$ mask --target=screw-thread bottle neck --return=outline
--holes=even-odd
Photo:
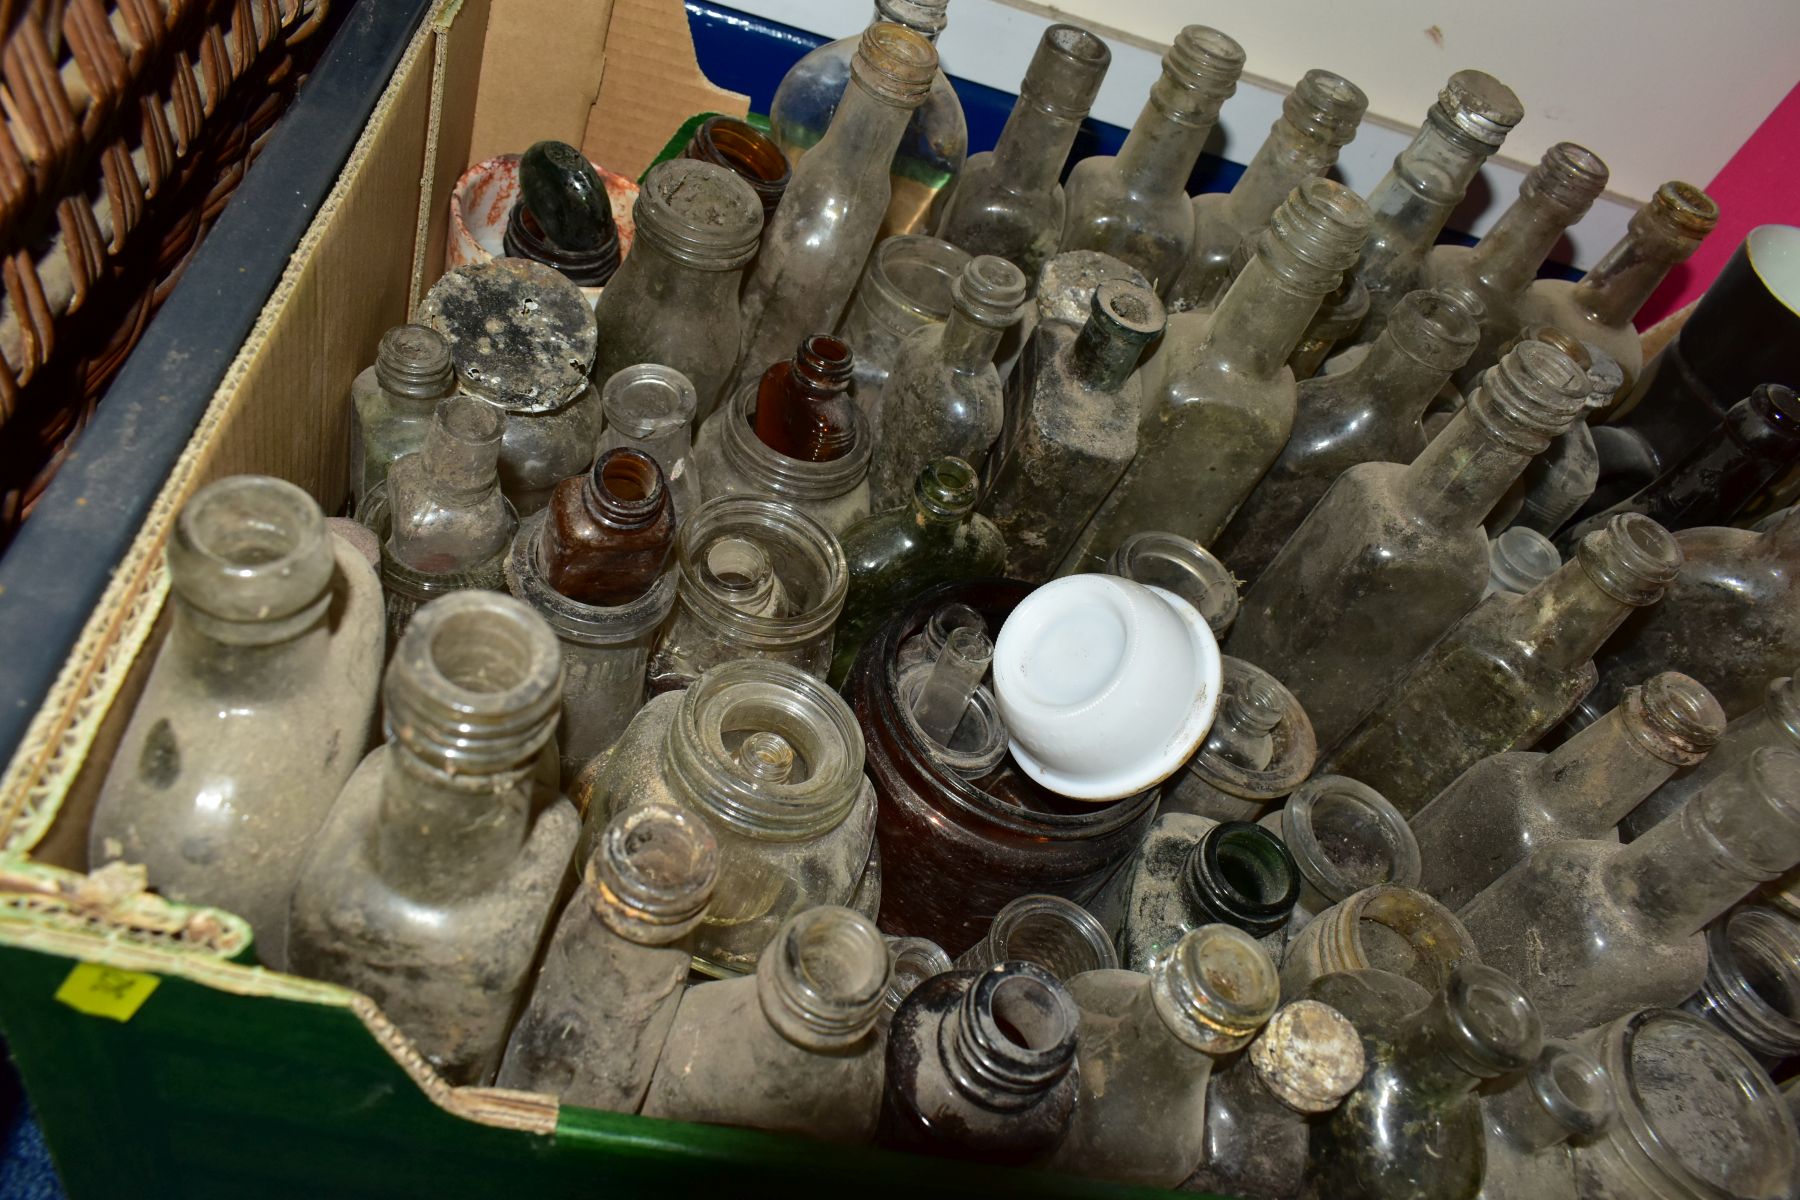
[[[1678,180],[1662,184],[1655,194],[1632,218],[1626,235],[1575,286],[1575,301],[1603,326],[1622,327],[1628,324],[1674,266],[1690,257],[1717,223],[1719,212],[1716,202],[1701,189]]]
[[[1280,995],[1279,979],[1266,951],[1248,933],[1226,924],[1208,924],[1187,933],[1169,954],[1151,968],[1150,989],[1157,1016],[1168,1031],[1193,1050],[1216,1056],[1243,1048],[1273,1014]]]
[[[1497,970],[1465,960],[1454,969],[1446,986],[1421,1009],[1406,1018],[1395,1040],[1393,1074],[1403,1085],[1428,1098],[1449,1099],[1472,1092],[1482,1081],[1525,1069],[1541,1051],[1542,1029],[1540,1018],[1518,985]]]
[[[1323,174],[1336,162],[1340,149],[1353,138],[1367,107],[1367,97],[1355,84],[1329,71],[1309,70],[1284,101],[1282,116],[1276,120],[1264,142],[1224,201],[1228,226],[1244,231],[1261,225],[1302,179]]]
[[[171,585],[183,624],[210,641],[232,646],[270,646],[291,640],[318,625],[325,615],[336,561],[332,540],[317,502],[294,484],[270,477],[245,475],[219,480],[198,491],[180,511],[166,553]]]
[[[1120,173],[1140,192],[1159,194],[1185,189],[1186,181],[1225,101],[1234,93],[1246,58],[1241,45],[1226,35],[1208,27],[1195,25],[1183,29],[1162,61],[1162,73],[1152,87],[1150,97],[1120,151],[1117,162]]]
[[[1476,246],[1470,260],[1471,274],[1495,293],[1512,296],[1523,292],[1566,229],[1577,223],[1604,189],[1609,177],[1609,170],[1596,154],[1574,143],[1561,142],[1551,146],[1521,184],[1519,195]]]
[[[468,503],[491,494],[498,486],[497,468],[505,422],[502,412],[490,403],[470,396],[451,396],[438,404],[423,449],[426,476],[434,493],[444,499]]]
[[[448,344],[436,331],[424,326],[408,324],[389,329],[380,340],[375,363],[376,378],[383,390],[391,395],[414,400],[435,400],[448,394],[455,384],[454,367]]]
[[[887,945],[869,919],[848,908],[824,906],[803,911],[787,921],[761,955],[756,966],[756,990],[763,1014],[773,1028],[792,1044],[820,1053],[838,1053],[856,1045],[872,1031],[881,1012],[892,973]]]
[[[713,894],[720,866],[716,840],[704,820],[678,805],[656,802],[625,809],[608,822],[587,865],[585,878],[598,917],[617,935],[643,945],[667,945],[685,936],[698,925]]]
[[[1063,1078],[1074,1064],[1080,1013],[1068,992],[1056,978],[1035,963],[1011,961],[980,971],[946,1019],[952,1027],[938,1042],[945,1067],[956,1089],[972,1100],[1002,1111],[1014,1111],[1029,1107]]]

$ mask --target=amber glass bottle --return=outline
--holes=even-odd
[[[756,397],[755,430],[758,439],[778,453],[807,462],[832,461],[848,453],[857,435],[853,404],[848,394],[854,363],[852,351],[848,344],[834,337],[820,334],[806,337],[790,360],[773,363],[761,377]]]
[[[772,216],[792,176],[792,167],[785,154],[772,138],[747,122],[723,115],[715,115],[702,122],[681,157],[725,167],[745,181],[756,195],[763,212],[763,225]]]
[[[564,596],[593,606],[625,605],[646,592],[662,572],[674,543],[675,519],[669,492],[659,464],[640,451],[620,447],[602,455],[587,474],[565,480],[554,490],[541,537],[541,567],[552,587]]]

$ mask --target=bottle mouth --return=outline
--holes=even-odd
[[[385,391],[410,398],[425,400],[443,396],[454,385],[454,369],[448,345],[436,331],[421,325],[408,324],[389,329],[380,341],[375,363],[377,380]]]
[[[892,972],[888,949],[877,929],[862,915],[846,908],[823,906],[806,910],[789,919],[760,957],[756,969],[756,987],[763,1011],[777,1031],[798,1044],[825,1049],[849,1048],[869,1033],[881,1012]]]
[[[1553,542],[1535,529],[1523,526],[1512,526],[1490,542],[1490,578],[1494,587],[1517,594],[1528,592],[1556,572],[1564,563]]]
[[[1368,100],[1362,89],[1344,77],[1323,69],[1312,69],[1305,74],[1284,102],[1284,117],[1301,132],[1336,150],[1352,140],[1367,110]]]
[[[1043,111],[1066,120],[1077,121],[1086,118],[1112,60],[1110,49],[1103,40],[1087,30],[1068,24],[1056,24],[1046,29],[1022,85],[1022,92]]]
[[[1190,128],[1211,127],[1223,102],[1234,94],[1247,57],[1240,44],[1219,30],[1195,24],[1182,28],[1162,60],[1162,84],[1153,89],[1152,100],[1168,119]]]
[[[667,489],[661,468],[654,459],[637,449],[623,446],[604,451],[590,469],[589,478],[597,516],[619,524],[641,527],[653,521],[663,509]]]
[[[933,941],[919,937],[888,937],[887,942],[893,970],[884,1000],[884,1005],[891,1014],[923,981],[954,969],[947,953]]]
[[[1195,540],[1167,532],[1145,531],[1130,535],[1120,543],[1108,561],[1108,572],[1144,585],[1160,588],[1188,601],[1201,615],[1217,638],[1222,639],[1235,620],[1240,604],[1237,581],[1229,569]],[[1231,669],[1226,668],[1226,696],[1231,694],[1233,679]]]
[[[1088,971],[1119,968],[1118,953],[1104,927],[1086,909],[1062,897],[1037,893],[1012,900],[996,915],[985,938],[958,960],[961,967],[985,967],[999,963],[1020,962],[1033,964],[1064,982]]]
[[[240,640],[230,628],[238,625],[243,639],[260,640],[292,622],[295,632],[322,616],[337,559],[319,504],[295,484],[268,476],[240,475],[219,480],[198,490],[182,508],[167,549],[171,586],[190,616],[208,620],[208,632],[225,640]]]
[[[637,364],[622,369],[611,376],[602,389],[602,407],[605,425],[632,439],[647,441],[690,426],[697,412],[697,390],[688,377],[676,369],[658,364]]]
[[[608,823],[588,867],[589,880],[600,896],[599,916],[616,932],[633,940],[666,943],[682,936],[698,924],[713,894],[719,870],[718,844],[704,820],[676,805],[657,802],[626,809]]]
[[[1185,1044],[1198,1051],[1216,1055],[1241,1049],[1269,1021],[1280,998],[1279,978],[1268,954],[1247,932],[1224,924],[1208,924],[1188,932],[1151,972],[1152,999],[1166,1027]]]
[[[780,165],[779,177],[763,185],[779,197],[791,173],[779,149],[749,126],[725,117],[710,118],[696,137],[703,137],[738,170],[688,158],[668,160],[655,166],[646,177],[633,206],[638,238],[685,265],[707,270],[728,271],[743,268],[757,253],[764,225],[764,199],[746,175],[767,159],[749,138],[735,130],[738,125],[765,144]]]
[[[957,309],[979,325],[992,329],[1007,329],[1018,321],[1029,290],[1023,271],[1006,259],[991,255],[980,255],[972,259],[959,276],[954,288],[953,301]]]
[[[1100,282],[1093,291],[1092,312],[1111,326],[1115,334],[1134,342],[1141,348],[1164,331],[1167,321],[1166,309],[1153,291],[1121,278],[1108,278]]]
[[[838,540],[815,519],[790,505],[753,496],[724,495],[705,502],[681,523],[676,554],[680,599],[710,623],[728,628],[735,638],[758,649],[779,650],[829,631],[842,609],[848,586],[848,565]],[[730,550],[725,557],[752,569],[758,562],[766,564],[767,576],[778,584],[783,597],[777,614],[766,615],[740,607],[743,597],[725,589],[714,559],[718,550]]]
[[[973,466],[965,460],[954,456],[947,456],[928,463],[921,471],[915,482],[914,495],[920,506],[931,516],[946,521],[959,521],[973,512],[980,495],[979,477]]]
[[[1653,677],[1640,688],[1628,688],[1625,693],[1626,725],[1642,746],[1656,757],[1677,766],[1693,765],[1703,759],[1725,734],[1726,716],[1709,690],[1695,680],[1677,672],[1665,672]]]
[[[1607,164],[1589,149],[1571,142],[1559,142],[1549,148],[1523,182],[1521,192],[1556,206],[1568,215],[1577,218],[1586,211],[1606,187],[1610,173]]]
[[[1551,1044],[1546,1046],[1528,1072],[1527,1083],[1539,1106],[1575,1141],[1587,1141],[1604,1132],[1612,1122],[1616,1109],[1605,1072],[1599,1061],[1586,1051],[1567,1044]]]
[[[1777,910],[1758,906],[1741,906],[1707,929],[1709,967],[1702,989],[1682,1007],[1721,1026],[1766,1060],[1779,1060],[1800,1052],[1800,926]]]
[[[972,1099],[1006,1108],[1024,1108],[1063,1078],[1074,1063],[1079,1012],[1068,992],[1056,978],[1033,962],[1003,962],[979,973],[964,994],[953,1037],[954,1052],[945,1056],[953,1085]]]
[[[1576,557],[1597,587],[1622,603],[1640,607],[1656,602],[1679,574],[1686,558],[1676,538],[1654,520],[1639,513],[1623,513],[1610,517],[1604,527],[1583,537],[1577,546]]]
[[[1476,312],[1472,313],[1462,295],[1453,295],[1438,289],[1421,289],[1409,293],[1402,298],[1388,324],[1395,341],[1406,354],[1430,369],[1453,372],[1465,365],[1480,341],[1480,300],[1475,298]]]
[[[1585,408],[1591,386],[1587,373],[1568,354],[1542,341],[1523,341],[1506,354],[1495,367],[1486,372],[1465,407],[1487,432],[1517,452],[1534,456],[1542,452],[1552,438],[1564,433]]]
[[[1449,1055],[1468,1073],[1486,1079],[1526,1069],[1538,1054],[1542,1043],[1542,1022],[1528,998],[1514,981],[1495,969],[1467,959],[1452,971],[1445,993]]]
[[[1287,921],[1300,893],[1300,873],[1284,842],[1260,824],[1233,820],[1212,827],[1189,852],[1182,869],[1183,892],[1193,911],[1214,921],[1234,926],[1258,937],[1274,932]]]
[[[1661,184],[1640,214],[1665,226],[1673,233],[1691,239],[1695,245],[1711,233],[1718,221],[1719,211],[1717,203],[1702,189],[1690,183],[1677,180]]]
[[[1490,154],[1501,146],[1511,129],[1524,118],[1523,107],[1513,90],[1489,74],[1476,70],[1460,70],[1451,76],[1441,91],[1431,115]]]
[[[1357,891],[1334,907],[1339,925],[1347,935],[1345,955],[1326,970],[1376,968],[1402,975],[1434,993],[1444,988],[1457,965],[1478,955],[1473,940],[1459,919],[1444,906],[1418,889],[1398,884],[1383,884]]]
[[[938,55],[927,36],[904,25],[888,21],[871,24],[863,34],[851,64],[851,78],[877,99],[896,107],[916,108],[926,100],[939,67]]]
[[[921,234],[903,234],[880,241],[872,255],[861,287],[878,295],[882,303],[876,310],[879,325],[887,332],[901,338],[923,324],[945,322],[953,307],[953,290],[972,256],[945,241]],[[888,320],[881,307],[899,308],[906,317],[902,321]]]
[[[1358,262],[1373,217],[1367,203],[1353,191],[1328,179],[1313,177],[1302,182],[1277,209],[1258,244],[1257,257],[1293,291],[1321,297],[1339,285],[1343,274]]]
[[[1282,810],[1280,830],[1284,841],[1305,881],[1332,905],[1366,888],[1388,883],[1417,887],[1422,873],[1421,854],[1413,832],[1403,816],[1379,792],[1345,776],[1325,775],[1308,781],[1290,796]]]

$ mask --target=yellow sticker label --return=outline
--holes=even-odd
[[[130,1020],[159,985],[161,979],[155,975],[84,962],[75,966],[55,993],[55,999],[85,1014],[125,1022]]]

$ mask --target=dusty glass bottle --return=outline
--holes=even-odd
[[[1336,161],[1340,149],[1353,138],[1369,102],[1358,86],[1327,70],[1309,70],[1284,100],[1282,113],[1230,192],[1209,192],[1194,197],[1195,236],[1185,264],[1166,294],[1171,311],[1212,308],[1235,276],[1234,256],[1239,247],[1259,234],[1280,204],[1304,179],[1324,175]]]
[[[357,989],[375,1001],[446,1080],[454,1084],[487,1083],[500,1062],[508,1029],[525,995],[539,944],[552,920],[579,829],[579,816],[541,767],[560,709],[561,660],[554,635],[529,608],[508,596],[464,590],[420,608],[388,668],[383,693],[388,742],[364,758],[319,830],[293,893],[289,922],[290,955],[295,972]]]
[[[346,542],[331,535],[316,501],[291,483],[264,476],[233,476],[202,487],[182,508],[166,549],[174,618],[105,777],[87,836],[89,870],[117,860],[145,865],[151,887],[175,902],[227,908],[251,922],[258,959],[274,969],[287,968],[286,906],[309,844],[370,735],[385,641],[380,582],[369,562]]]
[[[1238,608],[1238,583],[1231,571],[1210,552],[1191,539],[1159,531],[1143,531],[1126,538],[1113,550],[1104,572],[1168,591],[1189,602],[1199,612],[1216,638],[1223,636],[1235,619]]]
[[[1454,911],[1538,847],[1568,839],[1612,840],[1620,818],[1675,771],[1702,760],[1724,731],[1724,716],[1703,685],[1672,671],[1652,678],[1643,688],[1628,688],[1622,704],[1550,753],[1505,752],[1478,760],[1412,816],[1412,826],[1426,865],[1420,886]]]
[[[1660,186],[1654,196],[1632,218],[1626,236],[1603,256],[1580,281],[1538,280],[1529,285],[1517,309],[1522,323],[1546,323],[1599,347],[1619,363],[1625,379],[1620,395],[1630,395],[1643,369],[1643,346],[1631,320],[1673,267],[1689,258],[1717,222],[1719,209],[1710,196],[1691,184],[1673,180]]]
[[[509,1039],[496,1082],[499,1087],[550,1093],[562,1103],[619,1112],[635,1112],[642,1102],[687,980],[691,956],[682,941],[697,925],[712,894],[719,868],[717,843],[703,820],[674,805],[651,804],[623,813],[608,823],[583,871],[582,881],[557,922],[525,1007]]]
[[[1040,583],[1051,575],[1088,518],[1098,508],[1136,452],[1143,391],[1137,367],[1143,348],[1164,329],[1164,311],[1152,291],[1121,279],[1107,279],[1093,288],[1085,325],[1044,321],[1023,353],[1007,392],[1008,426],[991,458],[982,508],[1007,540],[1007,576]]]
[[[1469,901],[1460,914],[1482,948],[1483,959],[1514,974],[1537,1004],[1549,1029],[1561,1037],[1646,1005],[1678,1004],[1702,985],[1706,964],[1704,928],[1754,888],[1800,861],[1800,754],[1766,747],[1638,840],[1622,847],[1614,840],[1566,840],[1543,845]]]
[[[1480,599],[1488,574],[1488,544],[1481,520],[1529,460],[1576,419],[1587,396],[1586,374],[1561,352],[1539,342],[1522,343],[1493,371],[1441,435],[1410,464],[1362,463],[1341,474],[1249,591],[1224,648],[1274,673],[1305,705],[1322,752],[1334,748],[1418,658]],[[1369,781],[1399,806],[1388,787]]]
[[[750,187],[761,206],[763,224],[772,216],[792,176],[792,167],[786,155],[770,136],[747,121],[716,114],[703,121],[682,153],[682,158],[716,165],[730,170]]]
[[[1548,538],[1533,529],[1515,526],[1505,530],[1490,540],[1489,553],[1489,581],[1482,599],[1497,593],[1522,595],[1545,581],[1562,566],[1562,557]]]
[[[879,241],[870,255],[837,332],[854,351],[853,394],[865,412],[880,408],[881,397],[902,343],[917,329],[946,322],[952,309],[952,290],[972,256],[946,241],[922,235],[901,235]]]
[[[1485,308],[1478,347],[1456,371],[1458,385],[1467,388],[1478,374],[1497,362],[1503,349],[1518,335],[1523,323],[1518,309],[1524,293],[1566,230],[1581,220],[1608,182],[1609,170],[1598,156],[1574,142],[1559,142],[1549,147],[1521,183],[1518,196],[1474,247],[1444,244],[1431,247],[1425,256],[1419,276],[1424,287],[1452,282],[1473,290]]]
[[[643,179],[633,210],[636,229],[633,251],[607,285],[597,304],[598,347],[594,368],[595,379],[606,382],[625,367],[654,363],[680,372],[693,383],[702,417],[714,410],[737,361],[740,329],[738,299],[745,268],[757,254],[763,227],[763,207],[749,184],[725,167],[678,158],[655,165]]]
[[[1791,916],[1774,908],[1746,905],[1732,910],[1707,928],[1708,967],[1701,987],[1681,1005],[1683,1009],[1703,1018],[1738,1041],[1771,1071],[1800,1052],[1800,1013],[1796,1013],[1796,996],[1800,994],[1800,927]]]
[[[1144,403],[1136,456],[1076,541],[1064,563],[1071,568],[1096,568],[1121,538],[1143,529],[1167,529],[1210,545],[1285,446],[1296,416],[1296,384],[1286,361],[1321,301],[1352,263],[1368,227],[1368,209],[1359,196],[1329,180],[1309,178],[1293,191],[1258,240],[1256,253],[1213,312],[1179,314],[1171,320],[1162,344],[1145,368]]]
[[[855,409],[848,394],[855,356],[846,342],[826,334],[812,334],[802,338],[792,356],[775,363],[740,390],[751,395],[740,418],[753,427],[758,441],[778,454],[804,462],[820,463],[853,456],[858,442],[867,440],[867,434],[854,419]]]
[[[1411,292],[1396,308],[1386,328],[1360,359],[1347,370],[1302,381],[1296,387],[1294,422],[1286,444],[1211,546],[1247,585],[1255,580],[1335,480],[1347,468],[1363,462],[1410,463],[1427,444],[1422,422],[1423,413],[1476,344],[1480,325],[1455,296],[1433,289]]]
[[[1454,914],[1418,889],[1398,884],[1384,884],[1360,890],[1315,916],[1288,943],[1281,966],[1283,998],[1292,999],[1308,993],[1309,983],[1334,972],[1382,971],[1405,978],[1429,991],[1443,987],[1460,963],[1480,960],[1477,942]]]
[[[879,20],[862,33],[849,69],[850,80],[822,138],[801,158],[776,121],[776,139],[795,164],[793,177],[764,234],[761,249],[747,277],[742,298],[742,331],[737,380],[754,380],[812,331],[834,329],[846,309],[860,268],[875,241],[894,194],[889,171],[912,116],[932,93],[934,78],[942,78],[934,48],[924,36],[899,24]],[[896,7],[907,0],[885,0]]]
[[[1005,566],[1006,544],[993,522],[973,511],[980,491],[976,472],[967,461],[949,456],[930,463],[917,474],[910,504],[865,519],[845,532],[841,542],[849,573],[846,600],[836,626],[831,679],[841,683],[872,628],[889,618],[896,606],[926,590],[949,581],[1002,575]]]
[[[1060,250],[1100,250],[1143,272],[1160,294],[1167,291],[1186,262],[1194,237],[1194,213],[1185,187],[1224,102],[1234,93],[1246,58],[1242,47],[1230,37],[1205,25],[1183,27],[1162,60],[1162,72],[1117,156],[1092,156],[1079,161],[1069,175]]]
[[[659,464],[643,452],[623,447],[603,452],[587,473],[564,480],[553,492],[541,534],[540,566],[551,586],[565,597],[593,606],[618,607],[639,598],[662,575],[675,539],[675,520],[669,492]]]
[[[887,1071],[879,1135],[882,1145],[922,1153],[1000,1163],[1024,1164],[1043,1160],[1063,1137],[1079,1092],[1075,1061],[1080,1012],[1064,985],[1036,964],[1011,961],[980,971],[954,970],[926,980],[915,989],[896,1013],[888,1034]]]
[[[1504,519],[1513,527],[1524,527],[1546,535],[1555,534],[1593,500],[1601,481],[1602,463],[1593,428],[1585,419],[1556,439],[1545,453],[1532,460],[1508,498],[1517,498],[1517,509],[1509,511],[1505,500],[1490,514],[1488,525],[1491,530]],[[1622,381],[1621,369],[1597,347],[1582,347],[1589,360],[1587,368],[1592,389],[1587,407],[1590,421],[1612,402]],[[1526,334],[1533,337],[1537,331],[1552,332],[1546,327],[1533,327]]]
[[[1604,1068],[1590,1052],[1566,1042],[1549,1042],[1525,1072],[1495,1085],[1481,1100],[1485,1126],[1485,1170],[1480,1200],[1576,1200],[1571,1141],[1590,1141],[1604,1133],[1617,1114]]]
[[[692,382],[679,371],[650,362],[626,367],[608,377],[601,390],[604,425],[598,444],[598,457],[620,447],[636,449],[657,462],[669,489],[677,526],[697,509],[703,498],[700,472],[692,454],[692,429],[698,397]]]
[[[1326,774],[1313,777],[1291,794],[1281,808],[1263,817],[1260,823],[1280,838],[1295,861],[1301,883],[1300,893],[1283,934],[1289,942],[1315,915],[1365,889],[1384,884],[1420,887],[1422,850],[1403,816],[1375,790],[1347,777]]]
[[[1060,177],[1075,138],[1111,62],[1111,51],[1099,37],[1075,25],[1055,24],[1046,29],[1020,85],[1019,96],[993,150],[969,156],[945,201],[934,234],[972,254],[996,255],[1013,263],[1034,283],[1046,260],[1056,251],[1063,229],[1066,200]]]
[[[902,936],[886,936],[892,971],[883,1002],[884,1012],[880,1020],[884,1028],[889,1024],[894,1013],[910,994],[925,980],[953,969],[952,962],[945,951],[930,939]]]
[[[1192,813],[1218,820],[1257,820],[1267,813],[1269,806],[1298,787],[1312,772],[1317,756],[1311,724],[1298,702],[1272,675],[1237,658],[1222,658],[1222,693],[1219,711],[1203,745],[1186,767],[1164,784],[1161,811]]]
[[[1085,908],[1059,896],[1027,895],[1010,902],[995,915],[986,935],[956,958],[955,969],[981,971],[1005,962],[1030,962],[1065,983],[1088,971],[1117,969],[1121,963],[1107,932]]]
[[[1369,293],[1370,309],[1352,344],[1371,343],[1380,333],[1399,300],[1419,286],[1427,254],[1485,160],[1499,149],[1509,132],[1525,115],[1513,90],[1490,75],[1477,70],[1459,70],[1449,78],[1411,143],[1396,157],[1392,168],[1368,197],[1373,220],[1355,275]]]
[[[873,507],[879,512],[905,502],[920,469],[933,460],[946,456],[960,457],[980,470],[1000,433],[1004,417],[1001,386],[992,360],[1002,333],[1017,322],[1028,291],[1026,277],[1007,260],[985,254],[970,260],[953,290],[953,308],[946,324],[917,330],[903,343],[878,408],[863,410],[876,434],[877,450],[869,471]]]
[[[456,380],[448,346],[437,332],[422,325],[401,325],[386,331],[379,344],[375,362],[356,376],[351,388],[353,419],[351,424],[350,485],[352,512],[360,512],[370,491],[386,478],[390,465],[401,456],[423,448],[437,403],[454,391]]]
[[[1289,358],[1288,364],[1298,382],[1313,378],[1340,342],[1354,334],[1366,319],[1369,308],[1368,289],[1356,278],[1347,274],[1337,288],[1326,296]]]
[[[701,983],[685,991],[640,1111],[646,1116],[752,1127],[853,1144],[872,1140],[882,1102],[884,1045],[878,1022],[892,971],[887,946],[873,924],[853,910],[825,905],[797,913],[783,923],[750,977]]]
[[[1597,673],[1591,658],[1634,609],[1655,604],[1681,568],[1681,551],[1673,536],[1647,517],[1626,513],[1584,538],[1571,560],[1527,594],[1489,596],[1453,626],[1389,688],[1351,734],[1324,758],[1328,769],[1369,783],[1410,817],[1478,760],[1510,750],[1529,748],[1564,719],[1592,688]]]
[[[1191,931],[1145,974],[1120,970],[1096,970],[1068,981],[1069,992],[1081,1011],[1077,1037],[1078,1100],[1066,1133],[1045,1168],[1152,1187],[1174,1187],[1189,1177],[1203,1157],[1207,1091],[1216,1060],[1244,1048],[1275,1012],[1280,987],[1268,954],[1246,932],[1214,923]]]
[[[1203,1128],[1204,1150],[1199,1166],[1182,1185],[1182,1191],[1208,1192],[1254,1200],[1298,1200],[1303,1188],[1311,1117],[1333,1110],[1361,1079],[1367,1067],[1357,1028],[1330,1006],[1315,1000],[1298,1000],[1282,1007],[1250,1044],[1249,1051],[1213,1073],[1207,1087]]]

